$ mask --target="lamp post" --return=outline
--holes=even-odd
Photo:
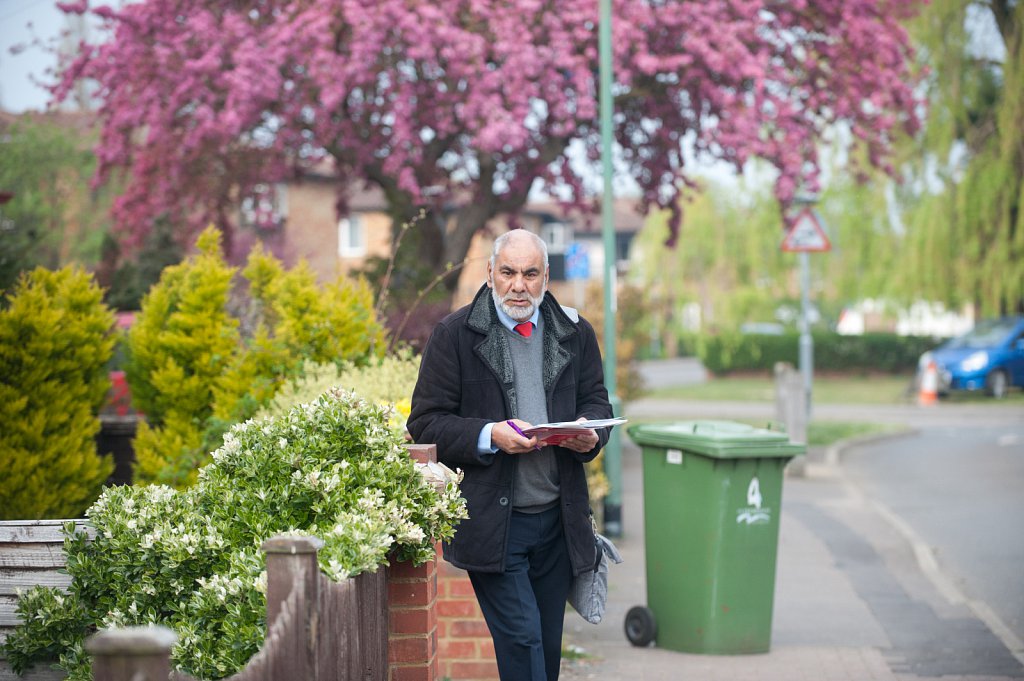
[[[602,231],[604,250],[604,365],[605,381],[614,415],[620,416],[620,404],[617,394],[616,371],[616,255],[613,210],[612,114],[613,110],[611,41],[611,0],[600,0],[599,45],[599,80],[601,147],[603,178],[602,217]],[[609,440],[604,450],[604,469],[609,481],[609,490],[604,503],[604,533],[612,537],[622,536],[621,507],[622,503],[621,444],[619,428],[612,428]]]

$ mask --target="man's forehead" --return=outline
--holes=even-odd
[[[497,254],[496,263],[497,267],[510,267],[522,269],[530,267],[543,268],[543,255],[541,249],[530,239],[511,239]]]
[[[535,270],[540,271],[544,265],[541,257],[529,258],[507,259],[499,257],[496,264],[498,269],[503,270],[522,271]]]

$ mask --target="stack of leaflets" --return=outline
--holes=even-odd
[[[523,435],[530,437],[536,436],[539,442],[549,445],[554,445],[579,435],[582,431],[605,428],[626,423],[628,419],[620,418],[600,419],[578,421],[547,423],[535,425],[523,430]]]

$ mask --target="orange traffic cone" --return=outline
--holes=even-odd
[[[918,399],[918,404],[924,406],[935,405],[938,401],[938,373],[936,363],[932,359],[928,364],[922,375],[920,385]]]

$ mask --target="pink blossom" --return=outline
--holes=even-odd
[[[362,179],[419,201],[425,185],[484,199],[496,210],[519,205],[536,179],[566,190],[581,207],[590,200],[565,153],[570,143],[579,141],[589,158],[598,159],[598,0],[432,0],[316,0],[241,4],[210,0],[137,0],[118,9],[99,7],[92,10],[110,29],[106,42],[85,47],[52,90],[56,99],[64,98],[81,78],[99,83],[102,125],[97,182],[124,168],[131,179],[114,210],[125,243],[138,243],[156,216],[164,215],[193,231],[216,219],[229,228],[231,202],[257,184],[283,179],[329,155],[334,160],[340,193]],[[784,202],[818,180],[816,142],[834,123],[846,123],[872,163],[883,167],[895,132],[917,130],[921,110],[909,66],[913,53],[901,22],[921,4],[915,0],[709,0],[705,2],[616,0],[614,10],[615,141],[628,169],[643,190],[643,205],[671,207],[673,228],[680,226],[678,197],[691,183],[681,140],[695,139],[698,152],[741,166],[750,157],[764,158],[778,170],[777,197]],[[86,12],[86,2],[59,3],[68,14]],[[452,196],[430,194],[441,203]]]

